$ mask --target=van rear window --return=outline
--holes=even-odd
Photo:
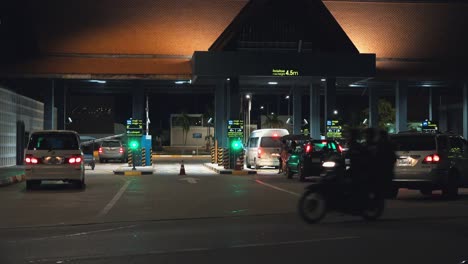
[[[391,138],[395,145],[397,151],[421,151],[436,150],[436,146],[435,137],[429,136],[416,136],[412,135],[406,136],[402,136],[398,135],[400,136],[395,136]]]
[[[76,136],[74,134],[58,133],[49,133],[51,134],[43,133],[39,133],[31,135],[28,146],[28,150],[79,150],[79,143]]]
[[[282,146],[281,145],[280,137],[262,137],[261,140],[260,147],[274,148],[278,148]]]

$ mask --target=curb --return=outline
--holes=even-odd
[[[155,158],[208,158],[212,156],[210,155],[167,155],[157,154],[153,154],[152,157]]]
[[[218,174],[227,175],[253,175],[257,174],[257,171],[253,171],[239,170],[241,171],[231,170],[221,169],[215,168],[204,163],[203,165],[208,168],[218,173]]]
[[[116,175],[133,176],[150,175],[151,175],[154,173],[151,171],[152,172],[148,171],[114,171],[115,176]]]
[[[0,179],[0,186],[5,186],[10,185],[12,184],[21,182],[25,180],[25,176],[23,172],[22,174],[20,174],[8,177],[4,179]]]

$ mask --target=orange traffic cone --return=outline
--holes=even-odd
[[[179,175],[186,175],[185,170],[184,164],[182,159],[180,170]]]

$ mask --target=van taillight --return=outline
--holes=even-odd
[[[123,153],[124,152],[122,147],[120,147],[119,153]]]
[[[261,148],[258,148],[258,152],[257,150],[258,154],[258,158],[261,158],[262,150]]]
[[[343,152],[343,147],[340,145],[338,145],[338,149],[340,153]]]
[[[305,151],[306,153],[310,153],[312,149],[312,148],[311,144],[307,144],[305,147]]]
[[[101,147],[99,147],[98,151],[99,153],[103,153],[103,148]]]
[[[26,155],[25,160],[26,163],[29,164],[37,164],[39,163],[39,159],[31,155]]]
[[[440,156],[437,154],[432,154],[434,155],[429,155],[424,158],[423,164],[435,164],[439,162],[440,160]]]

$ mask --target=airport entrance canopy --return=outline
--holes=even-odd
[[[207,51],[195,51],[192,57],[192,75],[195,82],[213,78],[246,77],[287,77],[291,79],[312,81],[324,78],[343,78],[352,82],[358,80],[367,79],[375,76],[375,54],[361,54],[323,3],[319,0],[295,0],[291,1],[271,0],[251,0],[241,11]]]

